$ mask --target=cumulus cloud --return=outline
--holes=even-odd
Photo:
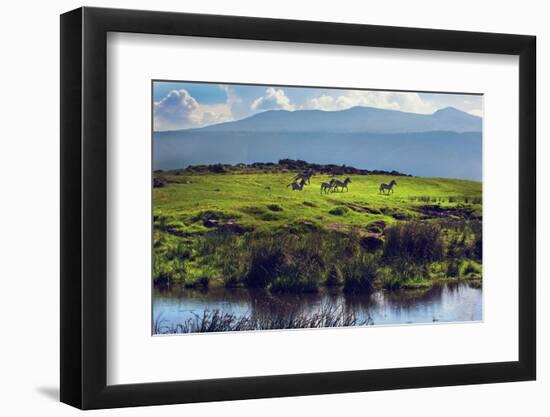
[[[266,89],[265,94],[254,101],[251,106],[251,109],[257,111],[277,109],[289,110],[291,111],[295,110],[295,106],[291,103],[289,97],[285,95],[284,90],[271,87]]]
[[[217,105],[205,106],[199,111],[200,115],[200,125],[208,125],[233,120],[230,107],[226,105],[222,104],[223,105]]]
[[[227,121],[233,119],[230,106],[226,104],[204,105],[199,104],[185,89],[171,90],[164,98],[154,103],[154,131],[181,129],[199,127],[211,124]]]
[[[330,111],[341,110],[357,106],[374,107],[409,112],[430,114],[438,109],[431,104],[422,100],[418,93],[391,92],[363,91],[351,90],[353,91],[346,91],[341,94],[331,95],[325,94],[310,99],[307,104],[308,108]]]

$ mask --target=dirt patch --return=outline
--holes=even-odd
[[[389,207],[384,207],[379,210],[385,215],[390,216],[397,220],[409,220],[411,219],[411,215],[405,212]]]
[[[242,225],[237,222],[236,219],[228,219],[224,221],[219,220],[215,219],[203,219],[203,225],[208,228],[213,229],[217,229],[218,231],[236,234],[242,234],[249,230]]]
[[[194,221],[200,221],[215,220],[219,222],[224,221],[234,220],[240,217],[240,215],[235,213],[215,210],[205,210],[196,214],[192,219]]]
[[[371,233],[382,234],[386,226],[386,222],[382,220],[377,221],[373,222],[366,226],[366,230]]]
[[[343,203],[344,205],[353,211],[356,212],[371,214],[381,214],[381,211],[376,209],[371,208],[365,205],[360,204],[356,203]]]
[[[443,207],[439,205],[435,204],[433,205],[425,205],[415,208],[416,211],[422,214],[421,219],[446,218],[458,218],[468,220],[480,219],[482,217],[475,215],[475,208],[460,205],[453,207]]]
[[[331,230],[340,232],[345,233],[349,231],[349,225],[333,222],[335,223],[329,223],[327,226],[328,229]]]

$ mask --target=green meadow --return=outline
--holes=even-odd
[[[228,169],[221,172],[186,170],[154,172],[155,186],[153,193],[153,246],[154,254],[153,281],[160,286],[177,282],[189,287],[261,287],[274,292],[297,291],[313,292],[324,286],[341,287],[343,291],[360,292],[382,287],[389,290],[400,288],[411,289],[428,288],[436,281],[467,279],[474,285],[481,285],[481,256],[482,184],[474,181],[438,178],[421,178],[397,175],[336,175],[338,179],[351,178],[348,190],[321,194],[321,182],[329,182],[333,175],[326,173],[316,173],[300,192],[288,186],[299,171],[284,170],[276,165],[270,169],[245,167]],[[380,183],[398,182],[391,193],[383,194],[379,191]]]

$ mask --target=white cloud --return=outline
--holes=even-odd
[[[483,110],[481,109],[471,109],[473,110],[469,110],[468,113],[476,116],[483,117]]]
[[[255,100],[251,105],[251,109],[259,111],[264,110],[280,109],[292,111],[295,110],[295,106],[291,103],[289,97],[286,96],[284,90],[271,87],[266,89],[265,95]]]
[[[201,118],[199,124],[203,126],[233,120],[233,118],[230,105],[224,104],[218,104],[216,105],[208,105],[200,106],[198,112]]]
[[[184,89],[170,91],[167,96],[154,103],[154,131],[181,129],[199,127],[207,125],[226,121],[233,120],[230,106],[224,103],[212,105],[201,105]]]
[[[347,109],[352,107],[359,106],[372,107],[404,111],[409,112],[429,114],[433,113],[437,108],[430,103],[423,101],[418,93],[389,92],[367,91],[346,91],[338,95],[323,95],[310,99],[305,107],[310,108],[330,111]]]

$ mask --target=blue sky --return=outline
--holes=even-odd
[[[195,128],[223,122],[242,119],[263,111],[278,109],[293,111],[297,110],[318,109],[328,111],[335,111],[357,106],[365,106],[397,110],[416,113],[431,114],[439,109],[451,106],[478,116],[482,116],[482,96],[476,95],[357,90],[247,85],[154,81],[153,86],[154,130],[158,131]]]

